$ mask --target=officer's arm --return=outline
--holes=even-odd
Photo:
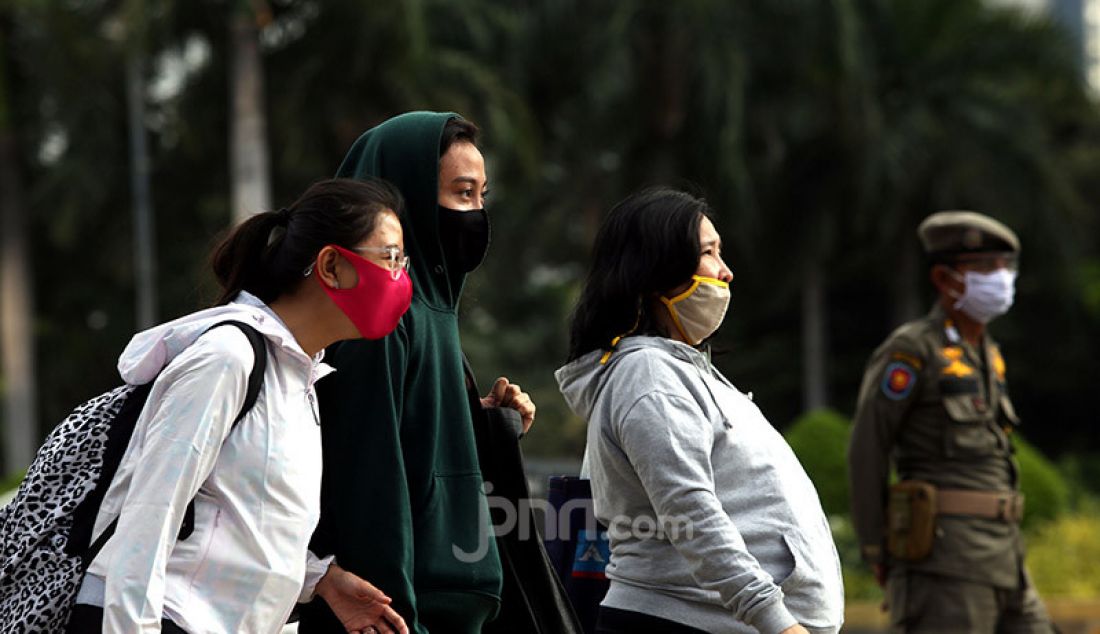
[[[918,394],[921,368],[926,364],[913,346],[890,342],[876,351],[869,363],[862,381],[848,454],[851,514],[864,559],[872,565],[884,562],[883,546],[885,542],[885,505],[890,467],[890,455],[897,436]]]

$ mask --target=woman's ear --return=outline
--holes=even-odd
[[[314,270],[321,282],[330,288],[339,289],[340,285],[337,271],[337,267],[339,260],[339,254],[335,249],[330,246],[326,246],[321,249],[316,258]]]

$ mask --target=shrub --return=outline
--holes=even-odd
[[[882,589],[877,585],[870,568],[862,560],[858,543],[852,523],[847,515],[834,515],[829,518],[830,526],[835,544],[841,561],[844,587],[846,600],[853,601],[882,601]]]
[[[1026,497],[1025,527],[1036,536],[1029,551],[1028,561],[1036,584],[1043,593],[1053,596],[1083,597],[1100,595],[1100,566],[1094,566],[1100,559],[1100,509],[1095,509],[1087,516],[1066,517],[1070,494],[1069,487],[1054,465],[1035,448],[1018,436],[1013,438],[1018,462],[1021,489]],[[784,435],[816,487],[825,511],[830,517],[834,537],[842,562],[847,597],[852,600],[881,599],[881,591],[860,558],[857,541],[848,516],[847,446],[850,433],[850,421],[835,411],[824,409],[805,414],[794,422]]]
[[[1020,470],[1020,487],[1025,497],[1025,515],[1023,525],[1025,529],[1032,530],[1064,514],[1069,504],[1069,487],[1054,465],[1036,449],[1021,438],[1015,436],[1014,443]]]
[[[805,414],[796,420],[786,433],[786,439],[816,487],[824,509],[827,515],[848,514],[847,446],[850,430],[849,421],[837,412],[827,409],[820,409]]]
[[[806,414],[797,419],[787,431],[786,438],[816,487],[826,513],[831,515],[848,513],[847,447],[850,431],[849,421],[837,412],[822,408]],[[1065,480],[1055,466],[1039,451],[1017,435],[1013,440],[1019,465],[1020,487],[1026,498],[1024,528],[1031,530],[1064,514],[1069,506],[1070,490]]]
[[[850,600],[882,600],[882,594],[868,566],[863,563],[854,529],[848,515],[847,445],[850,433],[850,422],[844,417],[833,410],[821,409],[803,415],[792,424],[785,435],[788,442],[814,484],[830,522],[834,540],[841,560],[846,598]]]
[[[1100,499],[1100,452],[1094,452],[1075,450],[1061,456],[1058,464],[1059,470],[1069,487],[1070,509],[1076,511],[1090,500]]]

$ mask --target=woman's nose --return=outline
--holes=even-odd
[[[721,263],[721,268],[719,274],[719,279],[727,283],[731,282],[734,277],[732,272],[723,260]]]

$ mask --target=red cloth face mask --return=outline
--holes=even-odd
[[[329,245],[335,249],[355,268],[358,278],[357,286],[346,289],[333,289],[321,280],[319,275],[315,276],[324,291],[350,320],[364,339],[380,339],[391,333],[396,327],[400,319],[410,306],[413,291],[411,281],[406,271],[402,269],[395,280],[392,272],[351,251],[335,245]]]

